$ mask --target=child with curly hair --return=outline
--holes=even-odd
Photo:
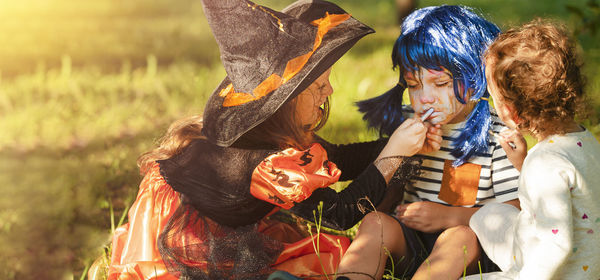
[[[564,28],[541,20],[536,20],[523,26],[510,30],[498,37],[486,52],[486,75],[489,93],[492,97],[499,116],[513,131],[501,136],[500,142],[515,166],[522,166],[519,182],[519,196],[521,211],[510,205],[498,203],[488,203],[471,217],[470,226],[477,235],[487,255],[501,268],[503,272],[484,274],[484,279],[596,279],[600,273],[600,175],[600,144],[590,132],[576,122],[575,117],[582,105],[584,83],[573,42],[569,38]],[[539,141],[527,154],[526,144],[519,131],[528,132]],[[480,275],[473,275],[471,279],[480,279]],[[514,143],[515,148],[508,146],[510,142]]]

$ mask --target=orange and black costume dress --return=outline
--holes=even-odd
[[[274,270],[283,270],[298,276],[320,275],[334,272],[350,241],[345,237],[321,233],[319,237],[320,257],[316,255],[311,236],[295,227],[267,217],[281,208],[313,221],[313,213],[320,201],[324,202],[322,221],[323,226],[338,229],[349,229],[363,217],[358,205],[361,198],[368,197],[375,205],[384,198],[387,183],[372,162],[386,142],[378,141],[346,145],[333,145],[322,141],[303,151],[288,149],[282,151],[268,150],[251,150],[232,147],[218,147],[204,140],[195,140],[182,153],[169,159],[160,161],[147,173],[140,186],[139,194],[129,213],[129,223],[117,229],[113,239],[109,279],[176,279],[180,277],[195,279],[263,279]],[[339,180],[354,180],[349,186],[339,193],[328,187]]]
[[[220,49],[221,59],[227,75],[209,98],[203,112],[202,134],[209,140],[194,140],[180,153],[168,159],[158,161],[146,175],[140,187],[138,196],[129,213],[129,223],[118,229],[113,240],[109,279],[265,279],[273,270],[283,270],[302,277],[334,272],[349,243],[345,237],[322,234],[318,235],[318,247],[306,232],[269,217],[283,207],[298,216],[313,220],[313,211],[323,202],[322,225],[337,229],[349,229],[364,216],[359,207],[359,200],[368,197],[373,204],[378,204],[386,194],[386,181],[372,163],[386,141],[337,146],[326,143],[315,143],[306,150],[240,147],[239,138],[272,116],[286,102],[295,98],[327,70],[361,38],[375,31],[355,19],[334,3],[316,0],[296,1],[280,12],[243,0],[201,0],[205,15]],[[339,193],[328,187],[339,180],[352,180],[348,187]]]

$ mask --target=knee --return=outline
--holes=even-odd
[[[453,227],[447,229],[440,234],[439,239],[443,241],[446,240],[450,241],[451,240],[458,241],[462,242],[468,247],[478,246],[477,237],[473,230],[469,227],[464,225],[461,225]]]
[[[383,243],[387,246],[394,246],[398,241],[403,240],[403,233],[402,228],[398,222],[393,218],[388,215],[383,213],[371,212],[364,217],[358,230],[357,238],[361,235],[365,234],[370,236],[374,238],[383,238]]]
[[[446,242],[442,242],[443,245],[445,243],[449,245],[448,249],[457,250],[465,257],[468,264],[467,270],[471,273],[477,272],[477,260],[479,260],[481,256],[482,251],[478,241],[477,236],[471,228],[467,226],[462,225],[447,229],[440,235],[439,239],[446,240]]]
[[[375,230],[381,228],[381,217],[380,219],[381,214],[375,212],[371,212],[364,216],[364,217],[361,222],[359,229],[359,231],[370,230],[368,231]]]
[[[393,227],[393,224],[396,223],[397,225],[397,221],[389,216],[383,213],[375,212],[369,212],[363,219],[359,228],[359,231],[369,231],[373,232],[375,231],[380,232],[383,228],[383,231],[389,231],[389,228]]]

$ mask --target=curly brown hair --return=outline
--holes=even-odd
[[[519,119],[519,128],[529,130],[542,135],[561,134],[566,133],[567,127],[576,115],[580,116],[586,111],[583,102],[583,90],[585,82],[580,70],[582,65],[578,58],[573,40],[569,37],[564,26],[546,20],[536,19],[520,27],[511,29],[500,35],[489,47],[485,56],[493,80],[487,82],[494,84],[505,101],[513,106]]]

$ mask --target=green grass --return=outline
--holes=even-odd
[[[193,114],[201,113],[205,100],[223,75],[221,68],[184,64],[179,64],[154,70],[151,63],[148,69],[143,68],[111,74],[102,74],[92,71],[74,71],[67,76],[63,75],[64,68],[19,77],[9,82],[3,82],[0,87],[3,92],[5,117],[0,119],[0,129],[6,132],[0,139],[0,166],[3,171],[0,181],[4,195],[0,200],[4,210],[0,212],[0,246],[4,247],[0,270],[7,272],[2,278],[13,279],[42,277],[61,278],[67,273],[81,274],[86,264],[102,254],[101,247],[109,241],[111,227],[109,201],[114,207],[117,218],[128,204],[125,200],[135,195],[140,179],[135,162],[136,157],[153,146],[156,140],[175,119]],[[358,114],[352,107],[352,102],[381,92],[395,83],[393,72],[381,71],[379,75],[365,75],[366,71],[374,71],[376,64],[385,63],[388,54],[383,50],[359,59],[350,55],[344,58],[333,68],[332,81],[337,93],[333,97],[332,121],[323,128],[322,136],[336,142],[359,141],[375,138],[375,133],[367,131]],[[341,69],[351,67],[365,69],[345,76]]]
[[[124,64],[121,71],[116,73],[103,73],[93,69],[85,69],[72,71],[67,58],[61,69],[54,69],[17,77],[11,81],[2,83],[0,99],[0,129],[5,132],[0,137],[0,150],[10,147],[22,151],[28,151],[43,147],[47,149],[60,150],[101,144],[109,141],[140,134],[165,126],[174,119],[183,115],[201,112],[205,100],[224,73],[220,67],[214,66],[209,67],[183,63],[158,69],[154,59],[150,55],[148,67],[131,70],[131,67]]]
[[[218,62],[218,53],[197,0],[110,0],[86,1],[62,0],[0,1],[0,84],[0,206],[0,279],[60,279],[80,277],[87,265],[100,256],[110,237],[111,219],[119,217],[135,195],[141,178],[135,163],[137,156],[152,148],[171,122],[182,117],[201,113],[206,100],[225,73]],[[390,51],[398,31],[393,18],[393,1],[336,0],[354,16],[377,28],[377,34],[368,36],[335,65],[331,79],[334,90],[330,120],[318,134],[333,142],[344,143],[373,139],[377,134],[368,130],[353,105],[355,101],[383,93],[397,82],[397,74],[391,70]],[[510,1],[487,1],[460,1],[478,7],[501,25],[526,21],[536,14],[573,19],[564,9],[564,2]],[[590,98],[600,105],[600,78],[598,50],[584,35],[581,44],[586,56]],[[279,9],[293,1],[256,1]],[[585,123],[597,136],[600,132],[594,116]],[[421,6],[439,4],[439,1],[420,1]],[[600,106],[595,105],[595,112],[600,111]]]

